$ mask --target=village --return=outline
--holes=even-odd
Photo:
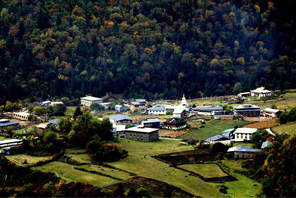
[[[229,189],[228,193],[235,193],[235,187],[230,183],[238,180],[232,170],[226,173],[225,168],[235,160],[252,158],[255,153],[271,145],[273,140],[277,133],[274,129],[280,126],[276,121],[284,110],[277,110],[273,104],[264,104],[265,108],[261,108],[256,100],[263,101],[269,97],[275,102],[280,102],[276,94],[261,87],[235,96],[225,97],[221,100],[205,100],[199,104],[189,104],[188,100],[184,94],[181,100],[172,102],[168,100],[154,101],[148,101],[144,99],[136,99],[132,101],[123,100],[114,106],[112,110],[107,106],[111,103],[99,97],[90,96],[80,97],[80,106],[70,107],[72,116],[74,108],[87,109],[95,117],[100,120],[109,119],[112,128],[110,132],[114,138],[122,144],[124,149],[128,149],[129,156],[120,161],[108,164],[122,170],[121,161],[136,158],[134,162],[127,161],[130,167],[135,163],[142,164],[142,160],[149,158],[149,163],[164,163],[181,172],[193,175],[204,182],[222,183]],[[1,153],[13,161],[23,166],[22,159],[27,159],[22,150],[23,139],[29,137],[38,139],[38,135],[49,129],[53,130],[58,128],[61,121],[67,114],[70,108],[65,106],[62,101],[45,101],[33,103],[39,108],[59,109],[63,113],[52,116],[47,113],[39,114],[24,108],[20,111],[12,112],[3,112],[0,124],[2,138],[0,142]],[[194,168],[198,164],[208,164],[217,163],[217,159],[222,159],[226,157],[228,165],[218,165],[213,172],[222,172],[223,177],[216,174],[206,177]],[[37,166],[36,170],[52,171],[64,175],[60,171],[53,171],[46,164],[46,160],[42,159],[45,165]],[[84,163],[91,163],[87,157],[80,158],[71,153],[70,156]],[[76,181],[80,178],[71,177],[63,175],[64,180]],[[144,154],[140,154],[134,148],[140,147],[146,150]],[[108,184],[111,189],[117,187],[114,181]],[[134,172],[133,168],[125,167],[124,171]],[[137,172],[135,174],[147,177],[147,173]],[[188,190],[193,195],[201,195],[195,191]],[[155,146],[155,151],[147,151]],[[254,193],[258,191],[260,185],[255,189]],[[163,146],[170,147],[164,151]],[[243,161],[235,161],[240,165]],[[159,179],[159,175],[151,178]],[[263,138],[253,138],[258,135]],[[185,167],[189,164],[194,167]],[[166,179],[165,182],[172,183]],[[256,104],[251,104],[252,100]],[[101,187],[106,187],[100,184]]]

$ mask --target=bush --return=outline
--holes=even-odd
[[[142,187],[141,187],[137,189],[137,197],[151,197],[151,196],[148,191],[148,190]]]

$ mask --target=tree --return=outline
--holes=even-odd
[[[235,84],[233,88],[233,93],[237,94],[238,93],[242,92],[243,90],[242,84],[239,82]]]
[[[13,107],[12,103],[10,101],[6,101],[5,106],[5,110],[7,111],[11,111]]]
[[[83,114],[83,112],[82,112],[80,107],[78,106],[77,106],[74,112],[74,113],[73,117],[75,121],[77,117]]]

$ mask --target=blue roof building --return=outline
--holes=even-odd
[[[272,142],[266,141],[262,143],[261,149],[262,149],[270,145],[272,145]]]
[[[0,119],[0,129],[1,129],[12,126],[15,128],[13,129],[17,129],[19,127],[19,123],[17,122],[10,121],[9,119]]]
[[[49,120],[51,121],[47,122],[48,125],[53,124],[53,125],[57,125],[60,121],[59,119],[52,119],[54,120]]]
[[[252,156],[253,156],[255,152],[259,152],[262,150],[260,149],[251,149],[250,146],[240,145],[236,147],[233,147],[229,148],[227,152],[230,153],[234,153],[234,157],[237,158],[252,158]]]
[[[207,142],[209,143],[217,141],[230,140],[229,138],[219,135],[215,135],[215,136],[209,138],[204,141]]]

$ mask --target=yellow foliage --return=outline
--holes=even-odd
[[[257,13],[261,12],[260,11],[260,7],[257,5],[254,6],[254,7]]]

